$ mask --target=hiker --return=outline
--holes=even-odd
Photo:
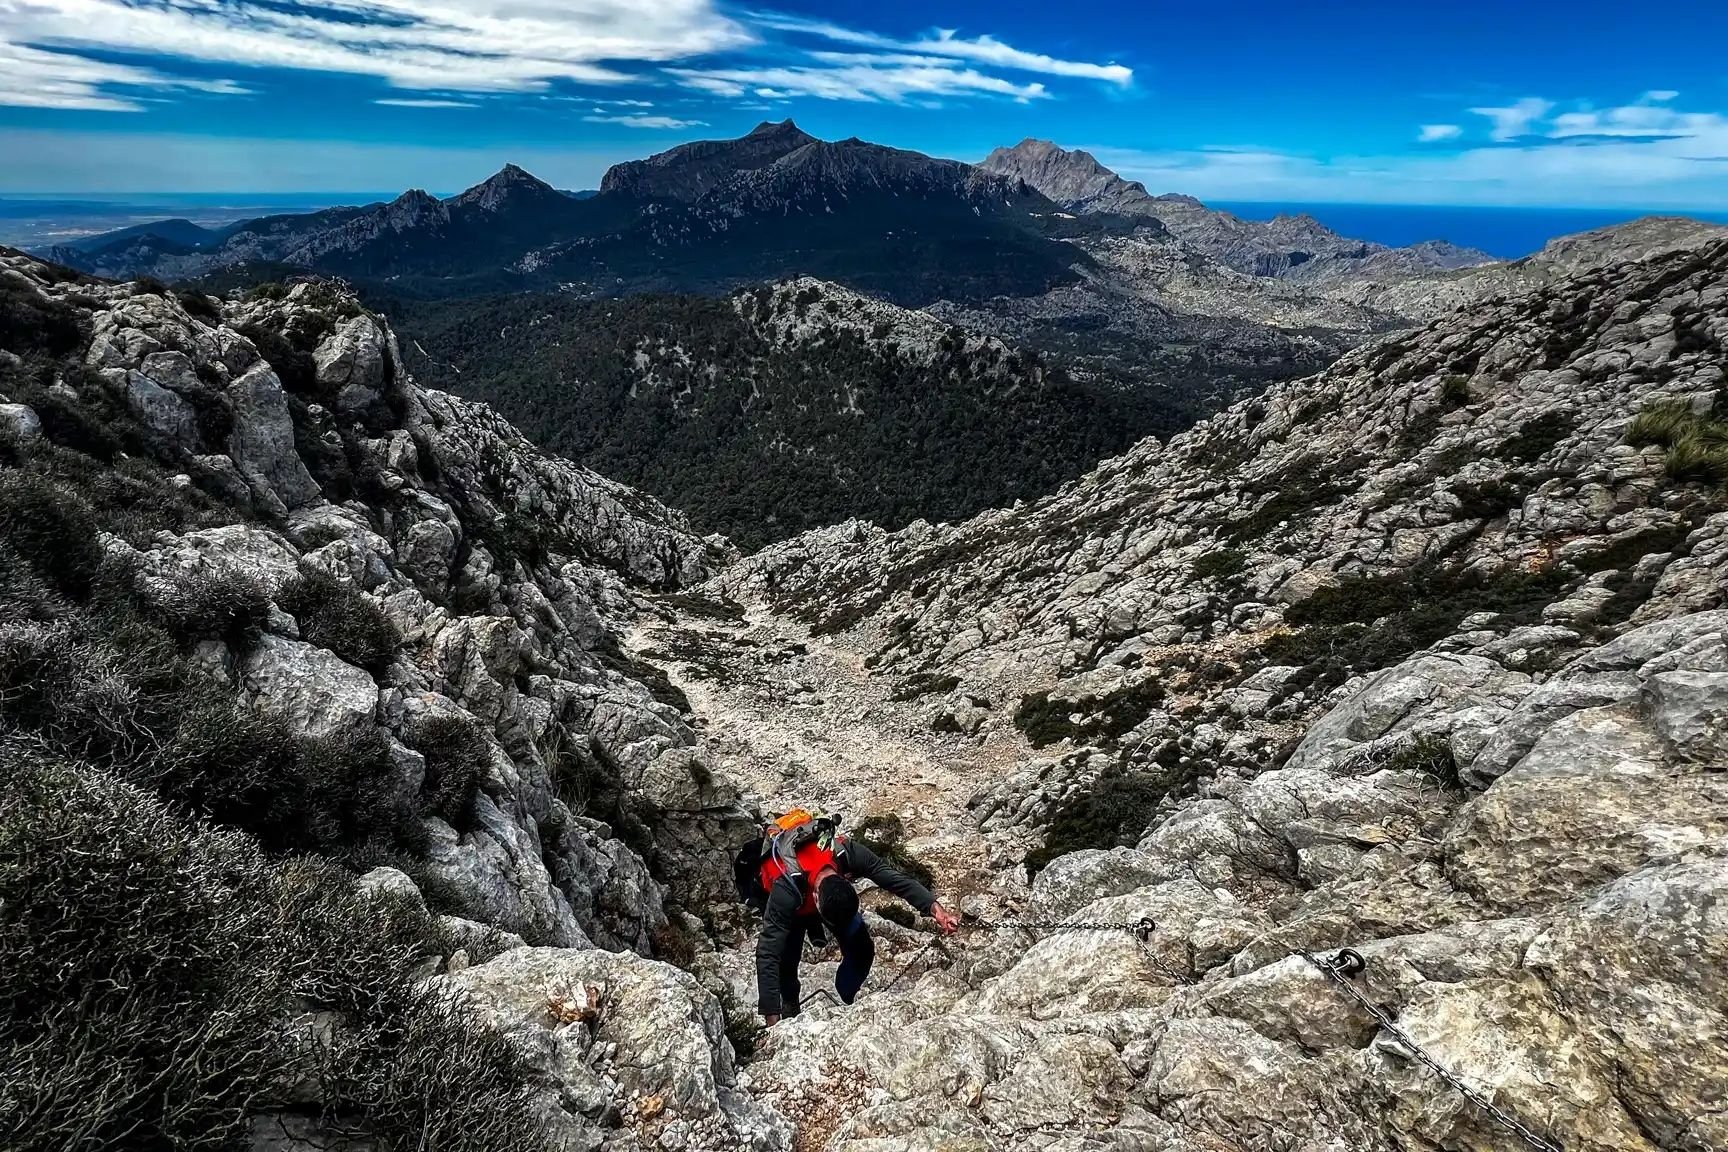
[[[798,808],[766,828],[764,837],[743,849],[735,866],[741,896],[764,916],[756,951],[759,1010],[769,1026],[798,1013],[801,992],[798,973],[805,937],[820,945],[832,933],[843,956],[834,980],[842,1002],[852,1003],[871,970],[876,950],[861,915],[854,879],[868,879],[934,919],[943,935],[955,933],[960,923],[923,884],[882,859],[874,851],[837,833],[837,818],[816,818]]]

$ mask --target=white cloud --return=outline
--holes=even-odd
[[[1648,91],[1633,103],[1603,108],[1579,102],[1563,110],[1553,101],[1529,96],[1511,106],[1470,109],[1491,120],[1490,140],[1498,143],[1551,149],[1565,147],[1643,146],[1646,150],[1638,154],[1657,166],[1666,160],[1715,162],[1728,159],[1728,115],[1717,112],[1688,111],[1674,106],[1679,94],[1670,90]],[[1431,126],[1423,126],[1421,139],[1428,140]]]
[[[179,89],[226,95],[245,95],[249,91],[232,81],[178,78],[147,68],[100,61],[68,53],[44,50],[0,40],[0,105],[98,111],[135,112],[144,110],[145,98],[139,92]]]
[[[965,36],[941,28],[907,41],[775,13],[730,15],[717,0],[243,0],[0,0],[0,64],[9,64],[0,80],[0,102],[118,111],[137,111],[148,97],[126,89],[241,91],[233,81],[174,79],[169,70],[187,63],[367,76],[408,91],[469,94],[549,91],[558,82],[599,85],[672,79],[674,83],[730,98],[818,97],[914,103],[961,95],[1031,100],[1049,96],[1044,83],[1015,73],[1130,86],[1134,72],[1123,65],[1065,59],[1016,47],[989,35]],[[817,54],[786,42],[764,43],[766,33],[810,35],[857,51]],[[91,57],[96,52],[152,57],[151,67],[110,64]],[[643,66],[678,66],[669,72],[642,72]],[[755,50],[742,60],[721,58],[744,49]]]
[[[1125,87],[1132,84],[1134,71],[1126,66],[1066,60],[1039,53],[1020,50],[985,34],[971,39],[959,36],[955,30],[937,29],[923,37],[905,40],[852,29],[827,21],[776,13],[755,13],[751,18],[761,27],[808,35],[835,42],[878,50],[963,61],[1052,76],[1097,80]]]
[[[1526,97],[1509,106],[1499,107],[1474,107],[1468,111],[1489,118],[1493,125],[1491,136],[1495,141],[1510,141],[1529,134],[1532,125],[1546,116],[1554,107],[1553,102],[1542,98]]]
[[[459,108],[476,108],[481,106],[473,102],[441,99],[395,98],[381,98],[373,101],[374,104],[388,106],[409,108],[432,109]]]
[[[849,64],[832,61],[825,67],[795,66],[701,69],[672,68],[667,71],[685,86],[721,97],[761,96],[763,87],[770,89],[780,98],[800,96],[831,100],[900,103],[916,98],[971,95],[1003,96],[1024,103],[1051,95],[1042,82],[1017,83],[968,68],[953,67],[943,63],[926,64],[899,62],[878,66],[871,57],[863,56]]]
[[[1455,139],[1462,135],[1463,130],[1461,126],[1454,124],[1425,124],[1420,126],[1419,141],[1424,143],[1444,141]]]
[[[470,91],[542,91],[555,79],[606,85],[633,78],[615,65],[624,62],[662,63],[750,45],[756,37],[708,0],[586,0],[574,5],[552,0],[324,0],[316,4],[284,4],[266,0],[15,0],[0,4],[0,43],[9,54],[44,49],[117,51],[228,65],[270,67],[376,77],[398,88]],[[84,103],[64,106],[113,108],[124,101],[103,92],[104,86],[139,82],[92,70],[116,68],[63,52],[51,52],[52,73],[39,60],[31,67],[83,93]],[[6,91],[28,90],[8,75]]]
[[[617,124],[640,129],[680,129],[707,125],[705,121],[678,118],[662,115],[626,114],[607,114],[596,108],[595,113],[583,116],[585,122]]]

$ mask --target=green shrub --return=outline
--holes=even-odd
[[[897,815],[887,814],[869,816],[851,831],[850,838],[874,852],[885,861],[928,887],[934,887],[935,877],[934,871],[906,847],[903,823]]]
[[[20,556],[28,560],[49,583],[74,600],[87,598],[103,558],[95,513],[87,499],[66,486],[29,472],[8,470],[0,473],[0,537]]]
[[[1576,414],[1563,410],[1554,410],[1536,417],[1524,424],[1509,438],[1499,446],[1498,453],[1505,458],[1524,463],[1535,462],[1566,437],[1577,426]]]
[[[212,695],[195,701],[156,764],[153,780],[160,791],[216,822],[251,832],[269,853],[316,852],[367,866],[390,860],[399,851],[418,842],[417,811],[398,787],[385,734],[371,725],[313,737],[295,732],[278,718]]]
[[[88,338],[87,317],[78,309],[40,294],[33,289],[9,281],[0,283],[0,348],[21,356],[39,353],[54,357],[66,356],[77,352]]]
[[[1076,743],[1112,740],[1137,727],[1164,698],[1165,692],[1159,680],[1149,678],[1118,687],[1100,696],[1084,696],[1078,699],[1053,697],[1047,692],[1032,693],[1021,698],[1012,719],[1033,747],[1042,748],[1068,738]]]
[[[426,763],[423,793],[426,810],[460,831],[472,827],[472,811],[482,773],[490,761],[490,745],[477,723],[465,716],[451,713],[436,713],[419,718],[410,725],[406,733],[407,743],[422,754]]]
[[[219,639],[242,655],[256,647],[269,621],[271,598],[261,579],[237,567],[229,566],[178,574],[154,595],[155,606],[165,626],[184,642],[210,638]]]
[[[1654,446],[1670,447],[1694,427],[1698,419],[1687,401],[1676,399],[1668,399],[1653,403],[1642,410],[1631,422],[1624,437],[1624,442],[1635,447]]]
[[[378,675],[386,671],[401,641],[398,632],[377,602],[354,586],[321,570],[301,571],[284,583],[277,595],[282,608],[295,617],[303,639],[331,651],[348,662]]]
[[[1024,863],[1033,877],[1055,858],[1079,850],[1134,845],[1154,819],[1158,806],[1167,795],[1191,783],[1197,769],[1191,766],[1162,766],[1143,771],[1114,765],[1101,774],[1093,785],[1063,803],[1054,813],[1041,846],[1027,855]]]
[[[4,539],[0,539],[0,624],[52,620],[61,616],[67,608],[65,600],[51,587],[34,566],[27,561]]]
[[[190,825],[152,797],[96,770],[48,757],[15,742],[0,745],[9,772],[0,783],[0,1062],[0,1128],[18,1149],[127,1148],[221,1152],[246,1145],[255,1119],[292,1111],[395,1152],[434,1147],[452,1152],[529,1152],[547,1145],[531,1107],[536,1089],[516,1050],[458,1002],[417,982],[415,968],[434,953],[432,924],[418,908],[395,901],[364,901],[339,869],[307,859],[272,865],[245,836]],[[308,1011],[326,1014],[327,1043],[295,1043],[296,1024]]]
[[[1699,482],[1719,486],[1728,482],[1728,443],[1694,429],[1670,445],[1664,455],[1664,470],[1670,478],[1680,482]]]
[[[1506,623],[1532,623],[1540,619],[1540,610],[1561,595],[1569,580],[1558,568],[1535,572],[1511,569],[1486,577],[1467,571],[1428,569],[1347,579],[1287,608],[1285,622],[1301,626],[1298,632],[1274,634],[1260,652],[1270,663],[1299,666],[1304,670],[1289,682],[1290,689],[1336,686],[1355,675],[1387,667],[1453,633],[1460,620],[1474,612],[1494,612]]]
[[[1242,574],[1246,567],[1246,558],[1244,553],[1236,549],[1221,549],[1205,553],[1195,559],[1191,565],[1192,574],[1199,579],[1215,578],[1226,579]]]
[[[1469,376],[1454,374],[1444,378],[1441,387],[1441,401],[1443,406],[1449,410],[1454,410],[1467,406],[1472,398]]]
[[[123,660],[111,649],[87,639],[73,621],[48,624],[35,622],[0,625],[0,720],[0,732],[11,730],[32,733],[51,747],[69,754],[114,764],[132,764],[151,749],[154,733],[140,720],[144,709],[141,693]]]
[[[206,322],[214,326],[222,324],[224,319],[220,306],[211,296],[193,289],[183,289],[175,293],[175,297],[188,315]]]
[[[1412,771],[1431,776],[1444,787],[1454,789],[1461,787],[1459,768],[1449,739],[1442,735],[1429,734],[1417,737],[1396,750],[1380,767],[1387,771]]]
[[[726,1034],[733,1047],[738,1062],[747,1062],[755,1056],[767,1031],[766,1027],[757,1015],[753,1006],[742,1002],[729,985],[718,996],[722,1011]]]

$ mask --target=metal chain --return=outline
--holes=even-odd
[[[1335,954],[1332,960],[1324,961],[1306,950],[1295,953],[1319,970],[1360,1006],[1405,1049],[1467,1100],[1539,1152],[1565,1152],[1559,1143],[1536,1132],[1508,1112],[1494,1104],[1443,1065],[1411,1037],[1389,1014],[1350,982],[1349,975],[1363,970],[1365,962],[1359,953],[1346,948]]]
[[[1055,921],[1025,920],[999,922],[975,919],[969,925],[988,931],[1022,930],[1049,935],[1087,931],[1122,931],[1135,933],[1141,944],[1149,944],[1156,923],[1149,916],[1133,921]],[[893,980],[873,994],[883,995],[895,988],[913,969],[926,952],[939,944],[943,937],[933,937],[901,965]],[[1149,957],[1154,968],[1174,982],[1190,982],[1187,974],[1173,971],[1155,957]],[[826,989],[817,989],[800,1000],[800,1007],[819,996],[835,1001]]]

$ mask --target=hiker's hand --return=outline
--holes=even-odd
[[[772,1027],[780,1021],[781,1017],[779,1014],[769,1014],[764,1016],[764,1027]]]
[[[949,935],[958,931],[961,922],[939,902],[932,906],[930,915],[935,921],[942,934]]]

